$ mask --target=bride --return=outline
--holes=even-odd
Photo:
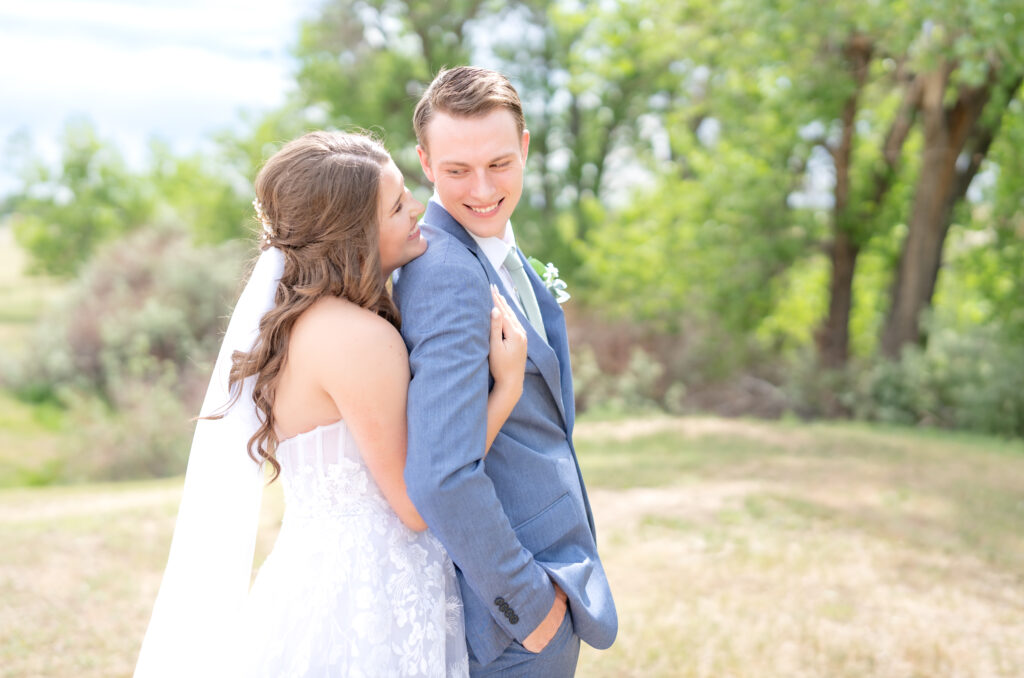
[[[461,604],[452,563],[407,496],[403,476],[406,446],[406,397],[410,377],[407,352],[397,328],[401,321],[385,284],[391,273],[427,248],[416,222],[424,207],[406,189],[400,172],[380,143],[360,134],[313,132],[287,144],[264,165],[255,182],[257,215],[262,225],[263,252],[233,313],[198,423],[168,563],[134,676],[309,676],[464,676],[468,673]],[[495,380],[487,408],[488,448],[521,394],[527,338],[507,302],[492,288],[490,367]],[[283,485],[286,507],[278,540],[249,591],[257,517],[265,464]]]

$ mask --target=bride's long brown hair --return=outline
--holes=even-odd
[[[280,373],[287,359],[290,334],[298,317],[319,299],[329,295],[344,298],[374,312],[398,327],[401,318],[386,288],[379,253],[378,200],[381,172],[391,157],[378,141],[361,133],[311,132],[289,143],[268,160],[255,179],[255,193],[272,234],[263,246],[279,247],[284,255],[284,271],[276,291],[275,305],[260,321],[258,337],[251,352],[234,352],[228,387],[233,391],[247,377],[257,375],[252,397],[262,424],[248,442],[248,454],[257,462],[267,461],[274,467],[272,482],[280,474],[280,465],[274,456],[279,441],[275,433],[273,407]]]

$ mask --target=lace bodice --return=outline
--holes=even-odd
[[[276,453],[281,466],[281,480],[287,507],[286,518],[290,521],[322,520],[372,514],[390,517],[394,514],[372,478],[345,422],[338,421],[286,439],[280,444]]]
[[[453,566],[442,546],[429,532],[415,532],[404,526],[379,491],[345,422],[339,421],[284,440],[277,449],[286,506],[279,537],[251,589],[240,637],[244,639],[240,676],[274,678],[367,677],[436,678],[468,675],[462,608]]]

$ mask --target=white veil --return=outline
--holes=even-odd
[[[247,455],[247,442],[261,424],[251,398],[255,376],[244,381],[237,403],[219,420],[198,419],[188,462],[183,493],[167,565],[136,666],[134,678],[219,676],[217,669],[226,638],[230,636],[249,588],[263,481],[262,469]],[[252,349],[262,316],[273,307],[277,286],[284,267],[284,254],[275,247],[262,252],[231,317],[201,411],[201,417],[223,411],[231,396],[227,386],[233,352]]]

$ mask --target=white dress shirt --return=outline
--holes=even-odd
[[[474,239],[497,273],[505,288],[505,297],[518,306],[520,310],[525,312],[520,301],[511,277],[504,263],[509,251],[516,248],[514,233],[510,222],[507,222],[503,236],[499,237],[495,236],[483,238],[475,235],[467,230],[470,236]]]
[[[507,300],[511,300],[521,311],[525,312],[520,301],[511,277],[504,263],[509,251],[517,246],[511,222],[508,221],[502,236],[480,237],[467,230],[466,231],[478,245],[498,275],[504,286],[504,295]],[[430,199],[443,206],[436,192]]]

